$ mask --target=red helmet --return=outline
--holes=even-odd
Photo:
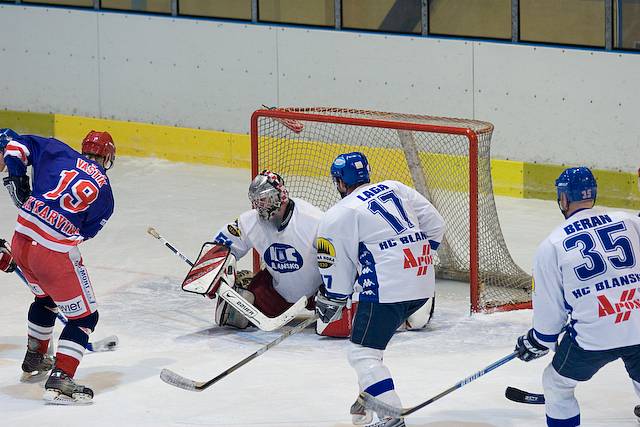
[[[102,132],[91,130],[82,141],[82,154],[89,154],[103,157],[105,159],[103,164],[105,169],[109,169],[114,163],[116,150],[114,142],[111,136],[108,132]]]

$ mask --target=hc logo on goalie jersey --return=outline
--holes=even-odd
[[[265,250],[263,258],[266,264],[274,270],[283,273],[298,271],[303,265],[303,259],[299,252],[293,247],[286,244],[274,243]]]

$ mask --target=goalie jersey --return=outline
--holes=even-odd
[[[290,198],[294,203],[293,213],[286,227],[280,231],[269,222],[260,219],[256,210],[252,209],[240,215],[236,221],[225,226],[215,235],[215,242],[228,246],[235,257],[240,260],[253,247],[260,255],[262,260],[273,279],[273,287],[287,302],[294,303],[302,296],[310,297],[315,294],[322,281],[316,263],[315,238],[322,212],[316,207],[301,199],[295,198]]]
[[[27,166],[33,166],[31,195],[20,209],[15,230],[30,237],[35,241],[49,249],[60,252],[67,252],[84,240],[94,237],[102,228],[113,213],[114,201],[109,181],[103,168],[58,140],[31,135],[22,135],[7,144],[4,155],[4,159],[11,176],[25,176],[27,171]]]
[[[576,212],[555,229],[540,245],[535,255],[533,271],[534,285],[532,300],[535,308],[533,323],[536,338],[552,349],[560,332],[568,320],[567,331],[584,350],[603,350],[640,344],[640,218],[623,212],[612,212],[604,213],[595,209],[584,209]]]
[[[399,182],[388,180],[375,184],[363,185],[336,204],[325,215],[318,230],[318,261],[327,295],[341,297],[357,292],[358,300],[385,303],[407,301],[432,297],[435,290],[435,277],[433,263],[433,256],[443,237],[445,228],[443,218],[429,201],[415,190]]]

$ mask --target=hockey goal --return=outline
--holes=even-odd
[[[266,167],[282,175],[291,195],[302,198],[324,210],[336,203],[339,197],[329,173],[331,163],[339,153],[357,151],[364,152],[370,162],[372,182],[388,179],[398,180],[415,188],[433,203],[446,220],[446,234],[437,254],[436,267],[437,277],[470,282],[470,308],[473,312],[531,308],[531,277],[514,262],[506,246],[499,223],[492,190],[490,156],[490,142],[494,125],[482,121],[335,108],[279,108],[258,110],[251,116],[252,176]]]

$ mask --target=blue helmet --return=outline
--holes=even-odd
[[[16,132],[11,129],[7,128],[3,128],[1,129],[0,130],[0,150],[4,150],[7,145],[10,141],[18,138],[19,136]]]
[[[370,183],[370,170],[367,158],[362,152],[352,152],[338,155],[331,165],[331,175],[334,179],[341,179],[349,188],[357,184]]]
[[[558,200],[560,200],[562,194],[566,194],[568,202],[575,202],[585,200],[596,200],[597,190],[597,183],[590,169],[586,167],[569,168],[563,171],[555,182]]]

